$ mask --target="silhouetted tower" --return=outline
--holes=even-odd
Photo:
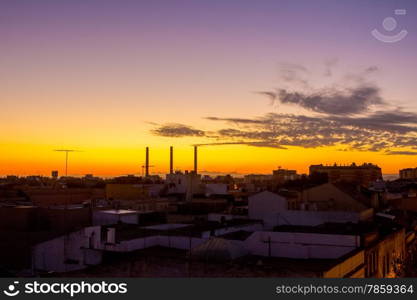
[[[173,174],[173,146],[170,146],[170,174]]]
[[[197,173],[198,166],[197,163],[198,158],[197,155],[198,155],[197,152],[197,146],[194,146],[194,171],[196,175]]]
[[[149,175],[149,147],[146,147],[146,153],[145,168],[145,176],[148,177]]]

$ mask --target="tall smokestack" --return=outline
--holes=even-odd
[[[146,147],[146,154],[145,169],[145,176],[148,177],[149,175],[149,147]]]
[[[198,156],[197,151],[197,146],[194,146],[194,171],[196,175],[197,173],[197,165],[198,167],[197,163],[198,159],[197,154]]]
[[[173,174],[173,146],[170,146],[170,174]]]

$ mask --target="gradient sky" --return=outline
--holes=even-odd
[[[66,147],[83,151],[71,154],[69,174],[77,175],[91,173],[105,176],[140,173],[144,158],[144,146],[151,146],[152,172],[163,173],[168,170],[168,146],[175,146],[175,168],[192,169],[192,144],[216,142],[207,136],[168,137],[156,135],[153,130],[167,124],[177,123],[208,132],[231,127],[225,123],[209,121],[206,117],[255,119],[269,113],[287,113],[311,116],[315,113],[293,105],[271,105],[268,98],[256,93],[283,87],[300,90],[296,83],[283,82],[280,76],[283,65],[295,65],[305,67],[310,85],[317,89],[344,85],[348,78],[372,66],[378,70],[365,79],[379,87],[381,97],[393,107],[417,114],[417,58],[417,1],[384,1],[380,0],[336,1],[332,0],[220,1],[97,1],[39,1],[2,0],[0,7],[0,174],[49,174],[54,168],[64,172],[64,154],[52,151]],[[239,145],[201,147],[199,168],[209,172],[267,173],[278,166],[306,172],[310,164],[327,163],[373,162],[382,167],[384,173],[397,173],[400,168],[417,166],[416,146],[391,148],[408,155],[388,155],[383,151],[340,150],[344,145],[321,146],[313,148],[290,146],[283,149]],[[409,35],[402,41],[392,44],[382,43],[371,36],[370,31],[375,28],[383,32],[382,19],[392,15],[398,22],[398,31],[405,28]],[[407,9],[406,16],[394,16],[394,9]]]

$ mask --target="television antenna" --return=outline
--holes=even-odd
[[[53,151],[58,152],[65,152],[65,177],[69,176],[68,175],[68,157],[70,152],[80,152],[82,151],[78,151],[73,149],[56,149]]]

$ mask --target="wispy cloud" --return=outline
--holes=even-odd
[[[192,127],[187,125],[175,123],[170,123],[172,124],[158,125],[158,127],[151,130],[151,132],[155,135],[167,137],[176,137],[195,136],[200,137],[205,135],[205,132],[203,130],[195,129]]]
[[[331,59],[326,59],[324,65],[325,65],[325,69],[324,76],[329,77],[331,77],[333,74],[333,69],[338,62],[338,59],[336,58],[329,58]]]
[[[412,156],[417,155],[417,152],[411,151],[389,151],[385,154],[390,155],[410,155]]]
[[[375,85],[369,84],[363,77],[378,70],[374,65],[361,72],[356,79],[357,86],[343,89],[332,88],[319,90],[314,92],[297,91],[291,92],[284,89],[278,89],[274,91],[259,92],[274,101],[298,106],[310,111],[309,115],[302,114],[298,115],[272,112],[259,117],[248,118],[208,116],[204,119],[217,123],[224,124],[223,128],[210,132],[181,124],[170,124],[160,125],[152,131],[155,135],[173,137],[193,136],[208,139],[207,143],[197,144],[202,146],[227,145],[243,145],[284,149],[290,146],[296,146],[306,148],[330,146],[339,146],[344,150],[352,149],[360,151],[379,151],[388,155],[416,155],[417,152],[408,150],[417,148],[417,113],[408,111],[398,107],[388,105],[381,95],[380,89]],[[299,74],[309,73],[306,68],[296,65],[285,65],[286,80],[292,80],[299,81]],[[391,151],[390,148],[402,150]],[[328,63],[332,66],[336,63]]]
[[[287,148],[272,141],[273,142],[263,141],[257,141],[252,142],[248,141],[244,141],[240,140],[242,141],[228,142],[218,142],[206,143],[194,144],[194,146],[214,146],[235,145],[243,145],[257,147],[269,148],[282,149],[287,149]]]
[[[410,147],[417,144],[417,115],[411,120],[412,113],[398,111],[393,114],[374,113],[367,117],[357,117],[309,116],[271,113],[259,118],[251,119],[223,118],[211,117],[207,119],[236,125],[237,128],[226,128],[218,131],[218,138],[243,138],[260,141],[272,142],[284,146],[316,147],[343,144],[358,150],[377,151],[391,147]]]
[[[299,64],[287,63],[281,63],[279,66],[279,71],[281,79],[282,80],[286,82],[293,83],[297,83],[306,86],[308,85],[308,80],[307,80],[309,72],[309,70],[304,66]]]
[[[372,105],[385,104],[379,94],[379,89],[375,87],[363,85],[355,88],[344,90],[338,90],[334,88],[328,89],[323,89],[312,93],[294,92],[290,92],[284,89],[279,89],[274,99],[283,104],[290,104],[297,105],[311,111],[321,113],[341,115],[349,115],[367,112]]]

